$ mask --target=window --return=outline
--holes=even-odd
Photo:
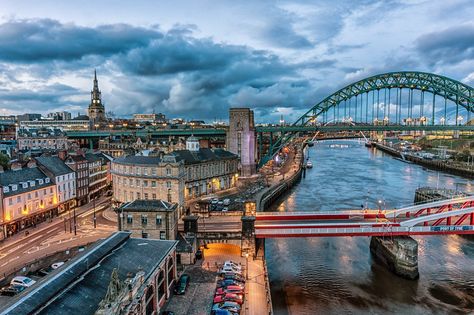
[[[169,181],[167,181],[166,186],[167,188],[171,188],[171,182]]]
[[[135,183],[136,185],[136,187],[140,187],[140,180],[136,179]]]
[[[152,168],[152,175],[155,176],[156,176],[156,172],[157,174],[156,169],[157,168]]]
[[[21,202],[21,196],[17,196],[17,202]]]
[[[136,167],[136,174],[139,175],[140,175],[140,167]]]
[[[172,201],[171,189],[168,189],[167,200],[167,201],[171,203]]]
[[[133,222],[133,215],[129,214],[127,216],[127,224],[132,224]]]
[[[142,225],[147,225],[147,221],[148,221],[147,215],[141,215],[141,221]]]
[[[147,200],[148,200],[148,193],[144,193],[144,199]]]
[[[39,197],[38,192],[39,191],[35,191],[35,198],[38,198]]]
[[[161,225],[162,223],[162,219],[161,215],[157,215],[156,218],[156,225]]]
[[[140,199],[141,196],[139,192],[136,193],[137,199]]]
[[[160,231],[160,238],[161,240],[165,240],[166,239],[166,235],[165,231]]]
[[[28,195],[28,200],[31,200],[31,193],[28,193],[27,197]]]
[[[133,187],[133,180],[131,179],[129,179],[129,186],[132,187]]]
[[[143,182],[143,187],[148,187],[148,182],[149,181],[145,180]]]
[[[151,187],[156,187],[156,181],[151,181]]]
[[[152,199],[155,200],[156,200],[156,195],[154,192],[152,195]]]
[[[11,198],[9,198],[9,205],[12,205],[13,203],[13,199]]]
[[[143,168],[143,175],[148,175],[148,169],[147,168]]]
[[[166,174],[167,176],[171,176],[172,175],[171,168],[166,168]]]

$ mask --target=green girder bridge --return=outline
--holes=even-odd
[[[363,79],[344,87],[313,106],[290,126],[264,127],[257,127],[260,155],[259,168],[275,156],[289,141],[302,132],[306,133],[344,131],[412,131],[416,130],[431,131],[473,131],[471,115],[474,111],[474,88],[450,78],[430,73],[405,71],[380,74]],[[269,140],[269,147],[265,155],[262,154],[263,133],[270,133]]]

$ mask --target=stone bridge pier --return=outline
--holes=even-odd
[[[370,250],[376,260],[377,260],[389,268],[388,269],[397,275],[409,279],[416,279],[419,277],[418,266],[418,243],[412,238],[408,236],[397,236],[395,237],[371,237]]]

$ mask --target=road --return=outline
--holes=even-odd
[[[104,209],[110,205],[110,198],[102,197],[96,201],[95,207],[97,227],[94,229],[93,224],[94,204],[90,203],[82,207],[76,208],[76,216],[77,232],[76,236],[69,225],[69,214],[65,213],[53,219],[52,222],[45,222],[29,229],[29,235],[25,236],[24,232],[18,234],[3,241],[0,251],[0,275],[7,275],[13,271],[22,267],[27,263],[55,252],[75,246],[86,244],[107,236],[111,233],[116,230],[116,223],[104,219],[101,214]]]

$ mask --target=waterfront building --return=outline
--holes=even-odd
[[[250,176],[256,173],[256,154],[257,150],[256,145],[256,137],[254,121],[254,112],[248,108],[231,108],[229,114],[229,129],[227,135],[227,149],[238,156],[240,161],[240,172],[242,176]]]
[[[96,72],[95,70],[94,72],[93,89],[92,88],[91,95],[91,102],[88,108],[88,114],[90,121],[94,124],[102,122],[106,120],[105,112],[105,108],[101,100],[101,93],[98,86],[98,82]]]
[[[185,200],[196,197],[209,194],[236,186],[238,178],[238,157],[230,152],[220,149],[200,148],[199,142],[196,137],[189,137],[186,146],[187,150],[177,150],[161,156],[126,156],[115,159],[112,164],[112,175],[114,186],[114,200],[120,203],[128,202],[137,199],[149,199],[154,200],[161,199],[171,203],[177,203],[182,209]]]
[[[119,216],[119,229],[123,231],[131,231],[133,237],[137,237],[167,240],[175,240],[177,237],[178,207],[176,203],[171,203],[161,200],[145,200],[141,199],[126,203],[115,210]]]
[[[9,171],[0,171],[0,197],[1,201],[0,206],[0,222],[1,228],[0,239],[10,236],[27,227],[36,225],[37,223],[42,222],[58,213],[58,202],[56,186],[44,172],[36,166],[34,162],[30,162],[26,168],[20,168],[14,167]]]
[[[59,204],[59,213],[64,212],[69,210],[76,206],[76,173],[57,156],[43,156],[35,158],[35,160],[41,170],[52,179],[56,186],[57,196],[57,200]]]
[[[161,314],[164,305],[171,296],[171,291],[177,279],[176,260],[176,241],[132,238],[131,233],[123,232],[117,232],[104,240],[98,242],[75,258],[66,263],[59,269],[36,284],[34,290],[30,290],[9,300],[0,307],[4,313],[13,314],[40,314],[59,315],[65,314],[102,315],[110,314],[137,315]]]

